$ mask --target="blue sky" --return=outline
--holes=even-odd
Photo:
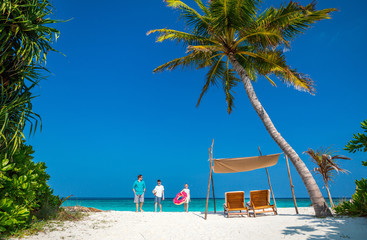
[[[161,179],[168,196],[174,196],[188,182],[193,197],[205,197],[208,179],[208,149],[214,137],[214,158],[258,156],[257,146],[261,146],[264,155],[282,151],[271,139],[251,105],[241,84],[236,89],[235,109],[231,115],[227,115],[224,95],[221,89],[210,89],[198,109],[195,105],[203,85],[205,71],[177,71],[153,74],[152,69],[169,60],[183,55],[186,49],[174,43],[155,43],[155,36],[146,36],[147,31],[158,28],[171,28],[182,30],[184,25],[178,21],[178,13],[166,7],[162,0],[130,1],[111,0],[107,2],[79,0],[54,0],[56,19],[73,19],[57,26],[61,34],[55,48],[67,55],[49,54],[47,66],[52,73],[47,80],[42,82],[37,92],[40,96],[34,101],[34,110],[42,116],[43,130],[28,140],[34,146],[36,161],[45,161],[51,178],[49,182],[56,194],[80,197],[132,197],[131,187],[138,174],[143,174],[149,192],[146,197],[154,197],[151,193],[157,179]],[[310,30],[292,43],[291,51],[286,53],[290,65],[311,76],[316,83],[316,96],[294,90],[277,81],[277,89],[262,79],[253,84],[260,100],[268,112],[278,130],[297,152],[310,168],[314,167],[306,155],[301,153],[308,149],[331,145],[354,160],[341,164],[352,173],[337,176],[331,187],[332,196],[346,197],[351,196],[355,189],[354,180],[366,176],[367,168],[361,166],[361,161],[367,158],[366,154],[350,154],[341,150],[352,137],[353,133],[360,131],[360,122],[366,119],[367,85],[365,70],[366,63],[367,17],[364,12],[367,7],[367,1],[322,0],[318,5],[318,9],[335,7],[340,10],[332,14],[332,19],[319,22]],[[248,196],[250,190],[268,188],[265,170],[261,169],[252,172],[214,175],[217,196],[223,197],[225,191],[244,190]],[[280,157],[278,165],[269,168],[275,197],[291,197],[284,157]],[[291,165],[296,197],[308,197],[307,192],[295,169]],[[283,1],[266,0],[265,5],[279,6]],[[316,178],[322,188],[321,178]],[[326,189],[321,190],[326,197]],[[304,4],[311,1],[299,1]]]

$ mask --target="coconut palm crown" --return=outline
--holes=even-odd
[[[199,98],[197,106],[210,86],[219,86],[224,89],[227,105],[227,111],[231,114],[233,106],[233,88],[240,81],[231,67],[230,56],[234,57],[245,69],[250,78],[253,82],[260,76],[265,77],[271,84],[275,86],[272,76],[279,78],[285,84],[294,86],[298,90],[302,90],[313,94],[315,90],[313,81],[305,75],[290,67],[286,62],[283,49],[290,47],[290,41],[309,28],[311,24],[317,21],[330,18],[329,13],[336,9],[316,10],[314,3],[304,6],[292,1],[277,8],[271,7],[259,14],[260,0],[213,0],[205,4],[200,0],[195,0],[199,11],[178,0],[165,0],[169,7],[180,10],[182,19],[186,22],[187,32],[168,29],[156,29],[147,33],[158,33],[157,43],[167,40],[174,40],[187,46],[187,55],[168,62],[156,68],[153,72],[191,67],[198,69],[205,68],[209,69],[206,76],[206,80]]]
[[[197,103],[198,106],[202,98],[211,85],[223,88],[225,93],[228,113],[232,113],[234,98],[234,88],[241,80],[247,95],[254,109],[272,138],[289,158],[295,167],[306,187],[315,210],[316,216],[321,217],[332,216],[331,212],[315,180],[305,164],[294,150],[277,130],[258,98],[251,83],[259,78],[266,79],[275,86],[273,79],[277,78],[287,85],[291,85],[298,89],[314,94],[315,90],[313,81],[305,75],[292,68],[287,64],[284,53],[284,48],[290,47],[290,42],[309,28],[317,21],[330,18],[330,13],[336,9],[316,10],[316,5],[312,3],[304,6],[292,1],[277,8],[271,7],[260,13],[261,0],[212,0],[205,3],[201,0],[194,0],[197,6],[196,10],[179,0],[165,0],[169,7],[179,10],[182,19],[186,24],[186,31],[180,31],[169,29],[158,29],[150,31],[147,34],[158,33],[157,43],[169,40],[183,44],[187,49],[186,55],[172,60],[156,68],[154,73],[181,68],[208,69],[205,83]]]

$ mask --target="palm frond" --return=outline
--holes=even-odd
[[[251,52],[243,51],[236,53],[250,56],[254,58],[254,65],[260,75],[267,76],[272,73],[285,83],[292,86],[297,90],[304,91],[314,94],[314,82],[307,76],[294,70],[289,68],[285,61],[285,57],[281,51],[277,50],[273,51]]]
[[[194,52],[198,53],[200,52],[205,53],[209,53],[213,55],[217,54],[219,52],[223,52],[223,49],[220,47],[216,45],[197,45],[195,46],[191,45],[187,47],[187,52]]]
[[[197,34],[204,35],[208,36],[209,20],[208,22],[207,16],[203,16],[197,12],[197,11],[186,4],[182,1],[178,0],[164,0],[164,2],[166,2],[168,6],[173,8],[175,9],[179,9],[181,12],[180,16],[184,19],[187,26],[195,27],[194,28],[192,32]]]
[[[206,81],[203,87],[197,103],[196,106],[198,107],[202,99],[202,98],[207,91],[211,85],[217,86],[218,88],[218,83],[221,79],[224,74],[225,70],[225,65],[222,59],[225,56],[223,55],[217,59],[213,60],[212,64],[207,74],[206,75]]]
[[[308,5],[303,6],[296,2],[290,1],[287,5],[283,4],[280,8],[277,9],[272,7],[263,12],[259,17],[257,21],[257,24],[264,27],[268,29],[281,29],[283,35],[285,39],[289,40],[293,40],[296,36],[305,32],[314,23],[321,20],[326,19],[330,19],[330,13],[337,10],[334,8],[320,10],[316,10],[314,2]]]
[[[204,13],[206,15],[210,15],[210,12],[206,5],[204,4],[202,0],[194,0],[198,6]]]
[[[254,58],[255,57],[242,54],[237,54],[236,57],[237,61],[245,68],[248,75],[252,81],[256,81],[257,79],[257,71],[256,67],[254,63]],[[239,47],[239,50],[245,52],[249,52],[251,51],[249,47],[247,46],[243,46],[245,47]]]
[[[153,74],[154,73],[162,72],[166,70],[173,70],[179,67],[181,67],[182,70],[186,68],[190,68],[197,69],[202,68],[207,66],[207,58],[205,54],[204,53],[200,54],[196,52],[192,52],[185,56],[180,58],[177,58],[166,63],[160,66],[153,70]]]
[[[244,41],[250,42],[249,43],[260,47],[264,49],[265,48],[270,48],[276,46],[281,42],[285,42],[282,36],[279,32],[280,31],[271,31],[259,29],[249,29],[249,30],[242,32],[241,31],[240,39],[236,41],[233,47],[236,48],[238,45],[243,44]]]
[[[234,104],[234,99],[233,94],[236,93],[232,90],[237,84],[240,80],[236,77],[236,73],[230,68],[229,63],[229,58],[225,61],[222,60],[225,55],[223,54],[216,57],[212,60],[212,64],[206,76],[206,81],[203,87],[199,98],[196,106],[199,106],[200,102],[210,86],[220,87],[219,82],[221,82],[221,86],[225,93],[227,105],[227,112],[231,114]]]
[[[259,6],[262,1],[260,0],[238,0],[234,1],[234,7],[237,15],[239,19],[237,26],[236,26],[238,30],[243,30],[250,26],[255,20],[256,18],[256,14]]]
[[[182,43],[187,46],[188,45],[208,44],[212,44],[216,43],[215,41],[207,38],[192,34],[180,31],[178,31],[170,29],[157,29],[146,32],[148,36],[153,33],[158,33],[158,36],[156,42],[162,42],[166,40],[176,41],[178,43]]]
[[[272,86],[277,87],[276,83],[268,76],[266,75],[263,76],[270,82]]]
[[[255,0],[211,0],[209,6],[212,19],[212,25],[216,33],[223,33],[228,36],[233,36],[235,31],[241,31],[249,26],[254,22],[256,18],[256,14],[258,6],[261,1]]]
[[[233,94],[235,93],[233,90],[233,89],[237,84],[239,81],[239,80],[236,76],[235,72],[229,66],[229,58],[227,58],[226,69],[225,74],[225,78],[223,78],[223,88],[225,92],[227,105],[227,112],[230,114],[232,112],[234,105],[234,99]]]

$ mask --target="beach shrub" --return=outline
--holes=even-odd
[[[340,215],[361,216],[367,216],[367,179],[363,178],[355,181],[356,185],[356,191],[353,195],[351,200],[340,203],[336,208],[335,206],[335,212]],[[359,151],[367,152],[367,135],[363,133],[359,133],[353,135],[353,140],[349,141],[347,145],[343,148],[351,153]],[[365,120],[360,124],[365,133],[367,133],[367,120]],[[362,161],[362,166],[367,166],[367,161]]]
[[[46,167],[44,162],[34,162],[32,154],[34,153],[32,147],[23,143],[16,151],[13,157],[13,163],[6,159],[1,162],[1,177],[0,194],[1,198],[0,203],[0,232],[8,232],[10,233],[26,227],[34,220],[39,219],[46,219],[55,215],[57,211],[59,202],[57,197],[53,195],[53,191],[47,183],[50,177],[46,172]]]
[[[349,153],[354,153],[358,151],[360,151],[367,152],[367,119],[362,122],[361,123],[361,127],[364,131],[366,133],[361,133],[353,134],[353,140],[350,140],[347,144],[344,149],[345,150],[349,151]],[[362,161],[363,166],[367,166],[367,161]]]
[[[347,150],[354,153],[357,151],[360,151],[367,152],[367,135],[362,133],[356,133],[358,134],[353,134],[353,140],[349,141],[347,145],[345,146],[345,150]],[[362,122],[361,123],[361,128],[365,131],[363,132],[367,133],[367,119]]]
[[[357,180],[355,181],[357,189],[355,193],[353,195],[351,200],[349,201],[344,201],[334,208],[335,212],[339,215],[345,215],[354,216],[367,217],[367,179],[362,178],[361,180]]]

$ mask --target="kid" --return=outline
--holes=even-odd
[[[160,212],[162,212],[162,208],[161,201],[164,200],[164,187],[165,186],[161,185],[161,180],[157,180],[157,185],[153,191],[153,193],[155,196],[155,212],[157,212],[157,204],[159,204],[160,210]]]
[[[184,186],[185,188],[180,192],[185,192],[187,195],[186,202],[185,200],[184,206],[185,212],[188,212],[189,206],[189,202],[191,201],[190,197],[191,198],[190,194],[190,190],[188,188],[188,184],[185,184]]]

